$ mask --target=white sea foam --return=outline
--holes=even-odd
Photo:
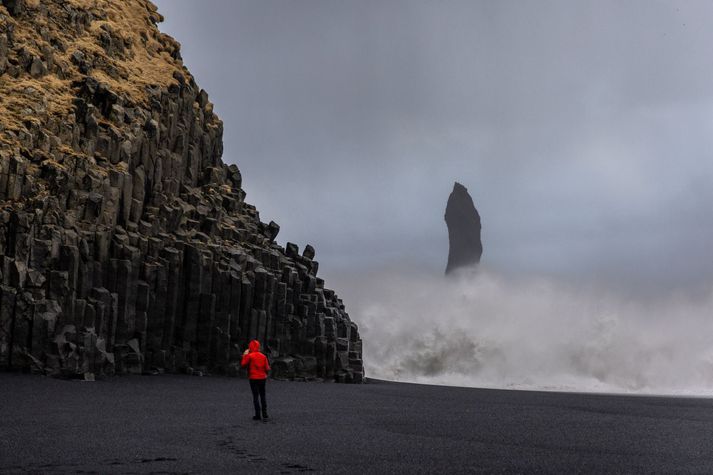
[[[349,282],[346,295],[351,317],[359,324],[364,343],[364,356],[367,376],[389,380],[476,387],[655,394],[713,395],[713,290],[702,296],[675,294],[650,299],[625,297],[614,292],[574,286],[546,279],[510,279],[482,269],[477,273],[451,278],[421,273],[384,272]]]

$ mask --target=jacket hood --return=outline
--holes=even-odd
[[[259,351],[260,347],[260,345],[259,341],[255,340],[253,340],[249,342],[249,346],[248,347],[250,352],[255,352]]]

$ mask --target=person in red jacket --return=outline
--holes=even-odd
[[[240,366],[248,368],[248,375],[254,403],[255,413],[253,420],[260,420],[262,415],[262,419],[268,419],[266,404],[265,386],[266,386],[267,373],[270,369],[269,363],[267,357],[259,351],[260,347],[260,343],[256,340],[251,340],[248,349],[244,352]],[[260,400],[258,402],[258,395]]]

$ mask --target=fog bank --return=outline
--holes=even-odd
[[[600,288],[576,286],[546,278],[513,279],[481,268],[481,272],[450,278],[433,273],[394,271],[376,272],[370,275],[340,279],[342,292],[353,320],[359,323],[364,341],[364,354],[367,376],[398,381],[480,387],[669,394],[713,394],[713,290],[696,296],[673,292],[655,298],[631,297]]]

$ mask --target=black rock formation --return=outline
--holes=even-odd
[[[223,124],[215,114],[206,92],[199,88],[181,60],[179,44],[156,28],[162,17],[148,0],[0,0],[0,367],[91,378],[97,375],[127,372],[168,371],[237,373],[241,354],[250,339],[261,339],[277,377],[334,379],[345,382],[362,381],[361,339],[340,298],[318,277],[314,249],[308,244],[300,256],[296,245],[288,243],[285,249],[275,242],[280,226],[262,222],[255,207],[246,203],[239,167],[223,163]]]
[[[473,266],[479,263],[482,254],[481,229],[480,217],[471,197],[464,186],[456,182],[448,200],[445,215],[445,220],[448,228],[449,238],[449,251],[447,267],[445,273],[448,274],[459,268]]]

